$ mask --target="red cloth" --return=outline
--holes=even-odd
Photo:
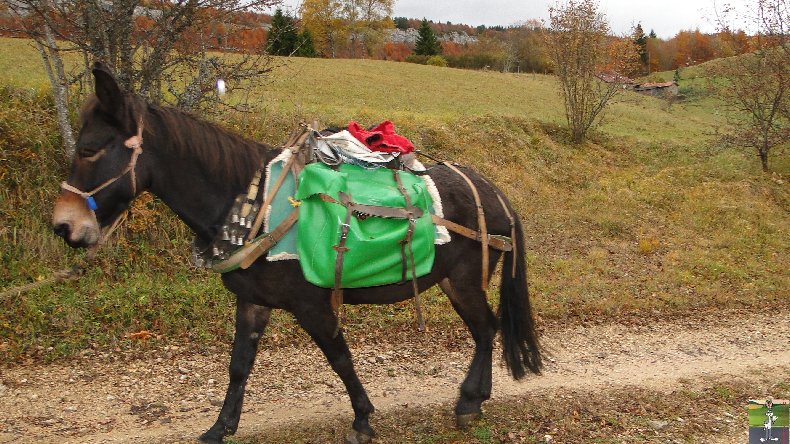
[[[366,130],[360,126],[357,122],[351,121],[348,126],[348,130],[353,136],[372,150],[375,151],[406,154],[414,151],[414,146],[408,139],[403,136],[396,133],[394,125],[391,121],[385,121],[370,130]]]

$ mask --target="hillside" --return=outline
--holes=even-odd
[[[368,125],[389,118],[422,149],[435,156],[474,166],[496,182],[514,202],[525,223],[533,300],[541,322],[674,317],[693,310],[712,311],[722,308],[788,306],[790,281],[785,264],[790,263],[788,159],[774,158],[775,175],[762,175],[757,160],[735,152],[710,149],[710,135],[719,118],[710,101],[675,104],[628,93],[607,113],[604,124],[585,146],[567,145],[561,103],[550,76],[478,72],[372,60],[292,59],[262,82],[254,94],[261,111],[246,115],[229,115],[222,123],[255,138],[275,142],[283,139],[297,120],[317,118],[327,124],[343,124],[352,119]],[[136,205],[134,215],[123,236],[101,254],[101,269],[93,269],[82,279],[0,301],[6,309],[0,313],[0,361],[69,355],[86,347],[134,346],[126,334],[147,329],[158,335],[154,343],[228,341],[233,302],[214,276],[186,268],[190,235],[156,200],[144,195]],[[0,287],[5,288],[42,278],[79,258],[51,234],[48,224],[52,201],[68,165],[60,153],[42,68],[34,50],[22,41],[0,39],[0,182]],[[350,308],[350,331],[372,325],[395,329],[412,325],[410,306]],[[445,298],[433,292],[426,299],[428,325],[460,324]],[[274,346],[306,339],[287,316],[278,315],[268,333]]]
[[[377,60],[290,58],[282,62],[270,78],[262,79],[254,95],[266,114],[298,114],[303,117],[315,115],[326,121],[343,122],[351,118],[374,121],[388,118],[396,122],[416,122],[422,119],[451,120],[455,118],[484,115],[524,118],[550,124],[564,124],[563,108],[552,76],[533,74],[519,74],[463,70]],[[630,93],[608,113],[606,131],[610,135],[632,137],[642,142],[664,141],[683,143],[699,142],[715,119],[710,110],[701,110],[696,107],[678,107],[667,113],[665,102]],[[47,80],[36,51],[25,40],[0,38],[0,83],[39,89],[46,86]]]

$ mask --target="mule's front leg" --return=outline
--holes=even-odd
[[[237,300],[236,329],[229,370],[230,380],[223,406],[216,422],[208,431],[201,435],[200,440],[207,443],[221,443],[224,436],[235,433],[239,422],[246,383],[256,355],[258,343],[270,317],[271,309]]]

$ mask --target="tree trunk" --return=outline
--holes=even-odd
[[[770,143],[769,126],[763,125],[762,133],[761,136],[760,145],[758,148],[758,152],[761,162],[763,172],[769,172],[768,163],[768,155],[770,148]]]
[[[52,86],[59,128],[65,153],[68,158],[73,157],[75,150],[75,141],[72,128],[69,120],[68,95],[68,83],[62,61],[53,32],[48,23],[45,19],[43,26],[46,40],[46,45],[37,40],[36,44],[40,54]],[[49,5],[45,2],[44,7],[48,9]]]
[[[763,172],[769,172],[768,161],[768,151],[763,149],[759,149],[759,155]]]

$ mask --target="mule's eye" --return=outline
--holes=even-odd
[[[79,157],[84,160],[91,162],[95,162],[100,158],[106,153],[106,149],[92,150],[88,149],[84,149],[79,152]]]

